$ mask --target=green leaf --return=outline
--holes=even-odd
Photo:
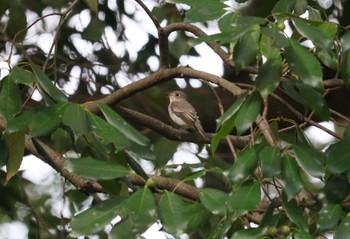
[[[28,85],[32,85],[35,81],[36,83],[36,78],[33,73],[18,66],[16,66],[11,70],[10,75],[10,77],[14,82],[18,84],[18,83]]]
[[[82,177],[92,180],[108,180],[122,177],[132,172],[127,168],[113,161],[101,160],[95,159],[91,157],[83,157],[81,158],[70,159],[67,163],[66,167],[72,172]]]
[[[350,79],[350,49],[343,53],[343,57],[340,68],[340,74],[345,84],[345,85],[349,85]]]
[[[276,176],[281,174],[281,158],[279,153],[279,149],[276,147],[272,147],[268,145],[266,145],[258,151],[258,155],[261,165],[263,176],[265,178]]]
[[[299,44],[298,42],[291,38],[290,39],[290,45],[286,49],[286,58],[289,65],[293,71],[295,73],[298,75],[303,83],[312,87],[314,87],[320,90],[323,90],[322,77],[322,73],[320,64],[315,56],[311,53],[304,47]]]
[[[116,224],[111,231],[108,236],[109,239],[115,239],[134,238],[138,238],[137,235],[139,234],[137,230],[134,230],[134,223],[132,217],[128,217],[124,219],[123,219]]]
[[[350,31],[347,31],[343,36],[342,35],[340,39],[342,51],[343,53],[349,50],[350,48]]]
[[[10,7],[9,12],[9,20],[7,24],[6,32],[8,35],[8,37],[13,39],[17,33],[18,33],[22,30],[24,31],[16,37],[16,42],[22,41],[24,38],[27,32],[27,19],[26,17],[24,8],[15,6],[12,7]]]
[[[10,77],[6,76],[0,83],[0,115],[3,115],[6,119],[12,118],[15,114],[19,112],[21,107],[21,94],[19,89],[17,85],[12,81]]]
[[[179,235],[184,234],[187,226],[187,219],[186,206],[182,199],[177,195],[171,192],[165,191],[159,202],[159,212],[161,221],[165,231],[174,235]]]
[[[296,155],[296,159],[301,168],[303,168],[305,172],[314,177],[322,178],[325,175],[324,168],[326,160],[326,156],[322,153],[318,151],[310,146],[304,145],[293,145],[293,148]]]
[[[156,219],[156,207],[153,195],[148,187],[143,187],[143,188],[132,194],[129,198],[125,200],[125,203],[122,208],[120,212],[121,214],[126,216],[129,215],[133,214],[140,215],[141,215],[141,213],[144,218],[146,214],[149,218],[144,222],[154,222]],[[151,219],[151,221],[148,220]]]
[[[147,146],[150,142],[150,140],[143,135],[126,121],[118,114],[112,109],[106,105],[99,102],[99,106],[107,121],[108,122],[118,130],[124,134],[127,138],[136,143],[140,145]]]
[[[208,188],[209,189],[203,189],[200,193],[200,200],[204,207],[205,207],[211,212],[216,215],[218,215],[222,216],[226,215],[228,195],[224,192],[216,189],[212,189]]]
[[[93,17],[88,25],[84,30],[82,34],[82,37],[87,40],[93,42],[97,42],[101,40],[103,32],[104,32],[105,28],[105,24],[104,22],[99,20],[97,17]]]
[[[338,71],[339,65],[339,63],[338,58],[335,52],[331,50],[327,49],[321,49],[316,51],[317,55],[317,56],[321,61],[324,64],[328,67],[334,70],[334,71]]]
[[[300,34],[309,39],[317,46],[321,48],[326,49],[330,48],[333,43],[334,38],[337,31],[337,25],[334,23],[329,22],[322,26],[322,29],[318,28],[319,23],[314,22],[299,18],[300,17],[293,17],[292,20],[294,25]],[[325,32],[322,30],[323,28]]]
[[[259,93],[255,92],[250,96],[249,96],[240,109],[237,114],[235,118],[235,125],[237,130],[237,134],[240,135],[246,131],[256,119],[257,115],[259,114],[262,101],[260,96]]]
[[[330,175],[327,179],[326,183],[323,189],[323,192],[325,196],[328,203],[340,204],[348,195],[348,190],[349,192],[350,186],[348,180],[348,179],[345,174],[330,174]]]
[[[32,119],[29,125],[30,135],[32,137],[44,136],[48,136],[50,134],[58,127],[61,122],[62,117],[66,104],[62,103],[64,104],[58,104],[44,109],[35,114]]]
[[[191,9],[186,12],[186,21],[191,22],[203,22],[216,19],[222,16],[225,12],[224,8],[228,6],[227,5],[219,1],[205,0],[167,0],[167,2],[172,3],[182,3],[191,6]]]
[[[306,102],[306,104],[311,108],[309,109],[313,110],[318,118],[324,120],[329,120],[330,114],[330,113],[329,109],[322,94],[317,91],[313,88],[307,85],[299,84],[298,87],[300,91],[300,94]]]
[[[276,90],[279,84],[282,71],[282,62],[281,58],[278,54],[275,58],[271,58],[266,61],[259,69],[259,73],[257,78],[256,79],[256,86],[262,97],[262,98],[266,99],[268,95]]]
[[[240,182],[251,175],[255,169],[258,163],[258,159],[255,146],[244,151],[241,151],[238,155],[238,156],[237,160],[229,170],[229,177],[233,183],[238,183]]]
[[[111,125],[99,117],[91,113],[89,113],[90,120],[92,124],[92,130],[97,136],[101,138],[102,142],[106,144],[113,143],[118,150],[123,150],[128,147],[130,146],[130,142],[121,132]]]
[[[26,111],[22,113],[17,115],[14,117],[8,120],[6,131],[7,133],[11,133],[19,131],[26,131],[28,128],[28,126],[32,119],[35,114],[35,112],[33,111]]]
[[[229,205],[232,210],[236,211],[241,215],[247,212],[248,211],[255,209],[259,203],[261,199],[261,196],[260,183],[256,181],[257,182],[249,182],[242,185],[235,191],[234,190],[233,194],[229,200]]]
[[[156,157],[156,162],[155,162],[158,168],[160,168],[166,165],[169,160],[173,158],[173,156],[177,149],[179,145],[179,143],[175,141],[168,140],[168,139],[164,137],[160,137],[154,145],[154,153]]]
[[[328,156],[327,163],[327,170],[331,173],[337,174],[338,173],[342,173],[347,171],[350,170],[350,161],[349,159],[350,155],[350,151],[349,142],[347,141],[340,141],[330,146],[326,151]]]
[[[270,42],[270,47],[275,47],[277,50],[278,48],[278,53],[280,52],[280,48],[284,48],[288,46],[289,44],[289,40],[284,34],[278,26],[278,24],[270,24],[267,26],[262,28],[261,34],[262,32],[262,37],[268,37],[271,39]],[[269,54],[265,53],[263,47],[264,47],[264,43],[266,45],[267,42],[263,42],[262,43],[263,39],[261,39],[260,48],[262,48],[263,49],[260,49],[262,53],[263,54],[268,58]]]
[[[225,111],[225,113],[216,120],[217,124],[217,129],[219,129],[224,123],[232,118],[238,111],[241,107],[245,101],[247,97],[247,93],[243,94],[235,100],[235,101],[230,107],[230,108]]]
[[[251,30],[238,40],[237,44],[234,47],[235,68],[239,71],[243,69],[256,61],[257,55],[259,51],[259,47],[260,29],[259,25],[254,25],[250,27]]]
[[[209,219],[210,217],[210,212],[201,204],[203,203],[194,203],[196,204],[191,204],[186,207],[187,218],[188,224],[186,229],[187,233],[196,232],[198,232],[205,224]]]
[[[282,178],[285,183],[285,191],[288,197],[288,200],[290,200],[295,197],[295,196],[303,187],[303,185],[298,166],[297,165],[294,159],[292,158],[288,155],[284,155],[282,161]]]
[[[308,226],[307,221],[302,212],[298,206],[294,198],[292,199],[288,199],[287,201],[287,198],[285,194],[282,194],[282,204],[285,211],[288,217],[293,223],[297,225],[298,228],[306,232],[308,231]]]
[[[281,0],[276,3],[276,4],[273,8],[271,12],[277,14],[279,14],[285,12],[289,12],[291,13],[294,9],[296,2],[296,0]]]
[[[247,228],[249,229],[240,230],[236,232],[232,235],[231,239],[253,239],[260,238],[267,232],[267,228]]]
[[[338,222],[342,214],[342,209],[340,205],[336,204],[327,204],[320,210],[318,219],[317,220],[317,229],[320,231],[326,231],[332,229]]]
[[[70,126],[73,131],[79,136],[80,135],[84,135],[90,132],[91,130],[91,125],[87,115],[84,109],[78,104],[75,104],[71,103],[69,104],[68,104],[64,111],[62,121],[65,125]]]
[[[85,4],[89,7],[91,11],[95,13],[97,16],[98,12],[98,0],[84,0]]]
[[[22,162],[25,146],[25,136],[23,132],[14,132],[16,133],[6,134],[5,136],[5,140],[8,150],[8,160],[6,166],[7,173],[6,174],[6,185],[9,181],[18,171]]]
[[[221,126],[219,130],[214,136],[211,141],[211,145],[210,145],[212,153],[213,152],[215,152],[219,144],[221,139],[225,137],[234,129],[235,125],[234,116],[233,118],[227,121]]]
[[[73,136],[66,130],[62,128],[57,128],[51,135],[51,140],[53,147],[56,151],[60,153],[64,153],[66,152],[73,147]]]
[[[206,237],[209,238],[226,238],[224,237],[228,234],[227,233],[232,227],[234,223],[240,215],[235,212],[231,212],[220,220],[215,227],[216,228],[211,229],[210,234]]]
[[[36,65],[31,65],[34,74],[41,88],[47,93],[50,98],[52,98],[55,103],[59,103],[66,102],[67,100],[67,96],[60,90],[56,87],[45,73]]]
[[[346,217],[341,223],[338,227],[336,227],[334,234],[334,239],[343,239],[348,238],[350,229],[350,215],[347,215]]]
[[[121,197],[116,199],[111,199],[97,203],[90,208],[77,215],[73,217],[70,223],[70,227],[71,227],[75,236],[90,235],[97,232],[101,230],[115,218],[118,216],[120,208],[123,204],[122,205],[123,200]]]

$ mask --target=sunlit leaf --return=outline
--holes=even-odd
[[[106,180],[123,177],[131,172],[130,169],[118,164],[114,161],[101,160],[95,159],[91,157],[81,157],[83,158],[70,159],[67,163],[66,167],[71,171],[76,174],[82,177],[93,180]]]

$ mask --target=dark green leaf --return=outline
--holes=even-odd
[[[88,25],[84,30],[82,34],[82,37],[87,40],[94,42],[100,41],[103,33],[105,29],[105,24],[104,22],[99,20],[97,17],[93,17]]]
[[[67,96],[60,90],[56,87],[45,73],[36,65],[31,65],[34,74],[40,86],[48,95],[48,96],[52,98],[55,103],[67,102]]]
[[[99,106],[107,121],[118,130],[124,134],[127,138],[136,143],[140,145],[146,146],[149,144],[150,140],[143,135],[132,126],[126,121],[122,117],[109,107],[107,105],[100,103]]]
[[[322,73],[320,64],[315,56],[311,53],[304,47],[299,44],[298,42],[291,38],[290,39],[290,45],[286,49],[286,58],[289,65],[292,69],[294,73],[298,75],[303,83],[310,86],[321,90],[323,89],[322,78]]]
[[[91,11],[95,13],[97,16],[98,12],[98,0],[84,0],[84,1],[88,7],[89,7]]]
[[[300,91],[300,94],[306,102],[306,104],[311,108],[309,109],[313,110],[318,118],[324,120],[329,120],[330,114],[330,113],[329,109],[322,94],[317,91],[313,88],[307,85],[299,84],[298,87]]]
[[[328,203],[340,204],[348,195],[348,192],[350,188],[350,186],[348,182],[348,178],[343,174],[330,174],[323,189],[323,192],[325,196]]]
[[[59,125],[61,122],[62,117],[66,104],[58,104],[53,106],[52,106],[40,111],[34,115],[29,125],[30,132],[30,136],[33,137],[43,136],[47,136],[53,132]]]
[[[327,169],[330,173],[334,173],[334,174],[348,171],[350,168],[350,159],[349,161],[350,155],[350,151],[349,142],[347,141],[340,141],[330,146],[327,150],[328,157],[327,162]]]
[[[296,0],[281,0],[276,3],[277,4],[273,7],[272,12],[272,13],[279,14],[285,12],[289,12],[291,13],[294,9],[296,2]],[[275,16],[276,17],[279,15]]]
[[[182,199],[177,195],[171,192],[165,191],[159,202],[159,212],[161,221],[163,226],[166,231],[174,235],[180,235],[184,233],[186,229],[187,225],[187,221],[186,206]]]
[[[118,150],[122,150],[130,146],[130,141],[119,131],[114,127],[99,117],[91,113],[89,113],[90,120],[92,124],[92,131],[99,137],[100,137],[103,143],[108,144],[113,143]]]
[[[261,194],[260,183],[256,181],[257,182],[252,182],[246,183],[242,185],[236,190],[233,193],[233,194],[229,200],[229,205],[231,209],[237,212],[242,215],[248,211],[255,209],[259,203],[261,199]]]
[[[317,51],[317,55],[318,57],[321,61],[324,64],[328,67],[336,71],[338,71],[339,65],[338,58],[335,52],[331,50],[325,49],[321,49]]]
[[[8,160],[6,166],[6,183],[10,182],[9,181],[18,171],[22,162],[25,146],[25,136],[23,132],[17,132],[5,135],[5,139],[8,151]]]
[[[276,147],[272,147],[267,145],[258,151],[258,155],[261,165],[263,176],[263,177],[267,178],[279,175],[281,172],[281,158],[279,154],[279,149]]]
[[[342,50],[343,53],[349,50],[350,48],[350,33],[348,30],[340,39]]]
[[[66,130],[62,128],[57,128],[51,135],[51,141],[55,150],[58,152],[63,153],[67,152],[67,151],[73,147],[73,140],[74,140],[71,134]]]
[[[278,54],[275,58],[271,58],[266,61],[259,69],[259,73],[257,78],[256,79],[256,86],[261,95],[263,99],[267,98],[268,95],[276,90],[279,84],[282,71],[282,62],[281,58]]]
[[[7,26],[6,32],[10,38],[14,38],[16,34],[23,30],[23,32],[16,37],[16,42],[21,41],[23,40],[26,34],[27,30],[26,31],[27,23],[27,19],[26,17],[24,8],[17,6],[15,7],[11,7],[9,10],[9,20]]]
[[[253,147],[241,152],[238,154],[238,158],[237,160],[229,170],[229,177],[233,181],[231,182],[236,183],[240,182],[251,175],[255,169],[258,163],[258,159],[255,147]]]
[[[300,167],[304,169],[305,172],[314,177],[317,177],[322,178],[324,175],[324,168],[326,160],[326,156],[322,153],[318,151],[310,146],[304,145],[293,145],[293,148],[296,155],[296,159]]]
[[[115,225],[109,234],[109,236],[108,238],[112,239],[116,239],[135,238],[139,238],[136,236],[140,233],[138,231],[134,230],[134,223],[132,219],[132,217],[128,217],[124,219],[123,219]]]
[[[10,77],[14,82],[23,84],[30,85],[36,82],[36,78],[33,73],[18,66],[16,66],[11,70]]]
[[[234,117],[233,116],[230,120],[224,121],[226,122],[222,124],[219,130],[214,136],[212,139],[211,144],[211,148],[212,152],[215,152],[222,138],[226,137],[230,132],[234,129],[235,125]]]
[[[336,227],[334,234],[334,239],[344,239],[348,238],[350,229],[350,215],[347,215],[346,217],[341,223],[338,227]]]
[[[173,156],[177,149],[180,143],[173,141],[166,139],[168,138],[162,137],[155,143],[154,148],[154,153],[156,157],[156,163],[157,167],[161,167],[167,164],[167,163]]]
[[[218,26],[221,32],[228,32],[232,31],[233,25],[236,22],[239,15],[238,12],[230,12],[230,13],[223,15],[218,21]]]
[[[307,232],[308,230],[308,225],[306,219],[297,204],[294,198],[289,200],[287,198],[285,194],[282,194],[282,204],[288,217],[292,222],[296,224],[298,228],[302,230]]]
[[[186,231],[189,233],[193,232],[197,232],[202,228],[204,223],[208,221],[210,217],[210,212],[200,203],[194,203],[196,204],[191,204],[186,207],[187,218],[188,222],[187,229]]]
[[[113,161],[100,160],[89,157],[83,157],[81,158],[71,159],[68,161],[66,166],[69,170],[82,177],[93,180],[106,180],[123,177],[131,172],[129,169]]]
[[[338,222],[342,214],[342,209],[340,205],[336,204],[327,204],[320,210],[319,215],[317,222],[317,229],[320,231],[324,231],[332,229]]]
[[[256,61],[258,52],[259,52],[259,45],[260,29],[259,25],[254,25],[249,28],[252,29],[248,32],[242,37],[241,37],[237,43],[234,48],[235,68],[239,71],[243,69]]]
[[[209,189],[203,189],[200,194],[200,199],[202,204],[211,212],[216,215],[218,215],[222,216],[226,215],[228,195],[224,192],[216,189],[212,189],[208,188]]]
[[[288,155],[284,155],[282,159],[282,179],[284,180],[285,184],[285,191],[287,195],[289,200],[295,197],[296,194],[303,188],[303,184],[301,178],[299,169],[294,159],[292,158]]]
[[[18,87],[11,79],[11,78],[7,76],[0,83],[0,115],[2,115],[8,119],[13,117],[16,113],[18,113],[21,107],[21,96],[20,91]]]
[[[237,134],[240,135],[246,131],[256,119],[256,118],[259,113],[261,105],[262,100],[259,94],[259,93],[256,92],[249,96],[240,109],[237,114],[235,118],[235,125],[237,130]]]
[[[262,37],[267,37],[271,38],[270,42],[271,46],[270,47],[272,46],[279,50],[281,48],[287,47],[289,44],[289,40],[279,28],[277,24],[273,24],[262,28],[261,34],[262,32]],[[260,49],[262,53],[266,54],[266,50],[264,53],[264,49]],[[262,48],[266,42],[264,44],[260,43],[260,47]],[[267,54],[266,56],[268,58],[269,58]]]
[[[231,229],[234,222],[238,217],[240,215],[235,212],[231,212],[226,216],[221,219],[214,229],[213,228],[207,238],[225,238],[226,235],[229,230]]]
[[[8,120],[8,122],[6,130],[7,133],[11,133],[19,131],[26,131],[28,128],[28,126],[32,119],[35,114],[35,112],[31,111],[26,111],[22,113],[17,115],[14,117]]]
[[[346,85],[349,85],[350,79],[350,49],[345,52],[344,51],[343,57],[340,68],[340,74],[343,80]]]
[[[90,122],[87,115],[85,111],[80,105],[76,104],[68,104],[64,111],[63,116],[62,122],[66,125],[70,127],[78,136],[80,135],[84,135],[90,132],[91,131],[91,127]]]
[[[70,223],[74,235],[78,236],[83,235],[90,235],[97,232],[101,230],[115,218],[118,216],[120,207],[123,200],[121,197],[116,199],[111,199],[104,201],[98,203],[92,206],[92,207],[73,217]]]

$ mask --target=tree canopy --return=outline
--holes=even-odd
[[[0,193],[0,225],[8,222],[21,221],[27,226],[29,238],[74,238],[93,235],[97,238],[136,238],[156,223],[164,235],[176,237],[186,235],[190,238],[347,238],[350,231],[349,197],[350,175],[349,85],[350,75],[350,1],[278,0],[274,1],[252,0],[219,1],[215,0],[180,0],[152,1],[133,0],[115,1],[111,0],[53,1],[2,0],[0,7],[0,163],[2,167]],[[171,122],[167,112],[168,101],[164,93],[181,88],[188,94],[189,100],[197,110],[208,140],[197,132],[180,129]],[[20,169],[22,162],[35,156],[54,169],[49,187],[29,180]],[[182,64],[184,57],[206,58],[199,51],[199,46],[210,50],[211,57],[206,63],[207,69],[197,69],[192,63]],[[333,138],[325,144],[317,143],[323,134],[309,135],[305,130],[309,125]],[[213,73],[213,65],[222,65],[222,74]],[[63,205],[59,213],[53,209],[58,202]],[[321,122],[332,123],[334,131]],[[173,158],[181,158],[181,164]]]

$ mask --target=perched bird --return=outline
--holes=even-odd
[[[196,111],[192,105],[187,101],[187,96],[184,92],[180,91],[174,91],[169,94],[168,95],[170,102],[168,107],[168,111],[171,119],[178,125],[183,129],[196,129],[201,135],[204,139],[208,139],[202,126]]]

